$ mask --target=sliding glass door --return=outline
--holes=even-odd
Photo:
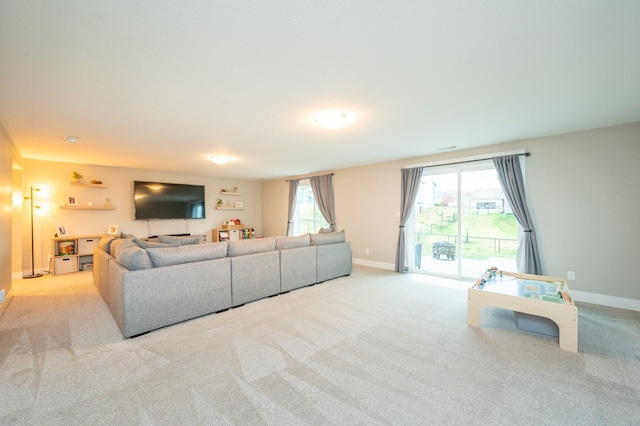
[[[425,169],[415,205],[412,236],[414,240],[411,244],[415,246],[413,271],[456,278],[477,278],[483,271],[492,266],[515,272],[517,222],[502,192],[493,163],[488,161],[468,164],[463,167],[451,168]]]

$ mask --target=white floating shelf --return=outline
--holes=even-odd
[[[79,186],[91,187],[96,188],[106,188],[109,187],[105,184],[99,184],[83,183],[71,182],[70,185]]]
[[[66,205],[62,205],[61,204],[60,209],[77,210],[113,210],[116,208],[113,206],[88,206],[84,205],[74,206]]]
[[[242,194],[238,192],[228,192],[220,191],[220,194],[223,195],[232,195],[237,196]]]
[[[244,210],[244,208],[228,207],[216,207],[217,210]]]

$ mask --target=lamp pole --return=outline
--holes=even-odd
[[[32,266],[31,274],[23,277],[24,279],[41,277],[43,275],[39,273],[35,274],[34,259],[34,210],[33,195],[33,191],[41,191],[37,188],[30,187],[30,197],[28,197],[30,200],[30,218],[31,224],[30,222],[31,228],[31,268]]]

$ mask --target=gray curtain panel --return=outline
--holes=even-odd
[[[288,236],[291,235],[293,229],[292,228],[293,217],[295,213],[295,207],[297,203],[297,191],[299,183],[299,180],[289,180],[289,198],[288,215],[288,219],[286,235]]]
[[[332,231],[336,231],[335,209],[333,179],[333,174],[327,174],[329,175],[315,176],[310,178],[310,183],[314,196],[316,202],[325,219],[330,225]]]
[[[409,272],[407,266],[407,246],[405,230],[405,226],[411,214],[420,185],[421,178],[423,172],[423,168],[412,168],[408,169],[402,169],[401,184],[401,218],[399,230],[399,234],[395,270],[397,272]]]
[[[542,275],[542,271],[537,244],[536,234],[526,202],[524,183],[518,155],[508,155],[510,156],[495,157],[493,160],[502,188],[518,222],[524,230],[523,234],[519,238],[517,250],[517,269],[522,272],[530,274]]]

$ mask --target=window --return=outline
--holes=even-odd
[[[293,235],[301,235],[307,233],[316,233],[322,228],[330,228],[330,224],[326,221],[316,203],[310,184],[308,180],[304,180],[299,183],[297,191],[297,203],[295,207],[295,212],[293,220]]]
[[[419,272],[461,278],[472,278],[480,276],[488,267],[495,266],[502,270],[516,271],[517,229],[517,222],[501,188],[493,162],[487,161],[460,166],[433,168],[425,169],[414,208],[414,241],[416,245],[414,271]]]

